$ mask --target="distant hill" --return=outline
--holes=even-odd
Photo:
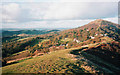
[[[20,34],[27,34],[32,35],[45,34],[52,32],[56,32],[60,30],[54,30],[56,29],[52,30],[25,30],[13,31],[2,31],[2,35],[3,37],[7,37]]]

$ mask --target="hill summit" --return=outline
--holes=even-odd
[[[107,26],[118,27],[118,24],[113,23],[109,21],[101,19],[97,19],[93,21],[92,21],[89,23],[83,26],[79,27],[81,29],[88,28],[92,28],[103,27]]]
[[[116,24],[106,20],[100,19],[96,19],[96,20],[89,23],[87,24],[89,24],[100,25],[98,26],[103,25],[118,25]]]
[[[104,22],[109,22],[101,19],[96,19],[96,20],[89,23],[90,24],[95,24],[100,25]]]

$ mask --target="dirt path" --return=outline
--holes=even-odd
[[[28,59],[26,58],[31,58],[31,56],[23,58],[12,60],[6,62],[9,63],[15,62],[21,60]]]

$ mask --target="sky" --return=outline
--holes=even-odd
[[[81,0],[2,0],[2,1],[0,4],[0,14],[1,18],[0,20],[1,26],[0,28],[74,28],[79,27],[97,19],[102,19],[114,22],[114,23],[118,23],[118,2],[119,0],[83,0],[85,1]]]

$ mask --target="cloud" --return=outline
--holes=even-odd
[[[3,15],[2,13],[3,17],[4,18],[2,18],[4,22],[10,22],[8,21],[19,22],[24,22],[33,21],[40,20],[38,21],[47,20],[71,20],[88,19],[94,19],[108,17],[113,17],[117,15],[117,3],[112,2],[108,3],[110,2],[105,3],[107,2],[69,2],[51,3],[50,2],[48,3],[40,2],[42,3],[22,3],[24,4],[11,3],[3,5]]]
[[[2,0],[2,2],[118,2],[120,0]]]
[[[5,28],[73,28],[81,26],[90,22],[90,21],[94,21],[92,20],[59,20],[57,21],[34,21],[23,23],[17,23],[13,24],[11,23],[7,23],[2,27]]]
[[[5,22],[14,22],[12,21],[16,22],[15,21],[14,19],[19,15],[20,10],[19,5],[15,3],[10,3],[12,4],[3,5],[1,9],[2,9],[2,21]]]
[[[100,18],[109,20],[117,22],[115,21],[117,20],[112,18],[115,17],[116,17],[118,12],[117,13],[118,9],[117,2],[64,2],[60,1],[62,2],[48,2],[30,3],[8,3],[4,3],[2,7],[0,7],[1,10],[2,8],[2,14],[0,14],[2,17],[3,28],[10,27],[15,28],[19,27],[28,28],[28,27],[33,28],[50,27],[48,28],[52,27],[57,28],[57,27],[64,28],[64,27],[66,28],[77,27],[88,23],[93,20],[98,19]]]
[[[3,5],[2,5],[0,9],[2,10],[2,13],[0,14],[2,17],[2,22],[5,23],[13,23],[11,22],[15,23],[13,22],[20,22],[18,23],[23,22],[31,21],[32,20],[29,13],[30,10],[25,8],[21,8],[21,5],[16,3],[8,3]]]
[[[56,3],[51,6],[50,6],[48,11],[45,15],[43,19],[59,19],[57,20],[62,19],[92,19],[99,18],[108,17],[112,17],[116,16],[117,12],[117,3],[110,3],[98,2],[100,3],[96,2],[87,2],[83,3],[79,2],[66,2],[68,3],[64,2],[66,3]]]
[[[88,19],[84,20],[65,20],[51,21],[34,21],[23,23],[14,23],[16,24],[8,23],[3,25],[3,28],[74,28],[82,26],[89,23],[90,22],[96,20],[94,19]],[[116,17],[112,17],[114,18],[104,18],[104,20],[106,20],[116,23],[118,23],[118,18]]]
[[[59,0],[62,2],[118,2],[120,0]]]
[[[36,0],[2,0],[2,2],[34,2]]]

